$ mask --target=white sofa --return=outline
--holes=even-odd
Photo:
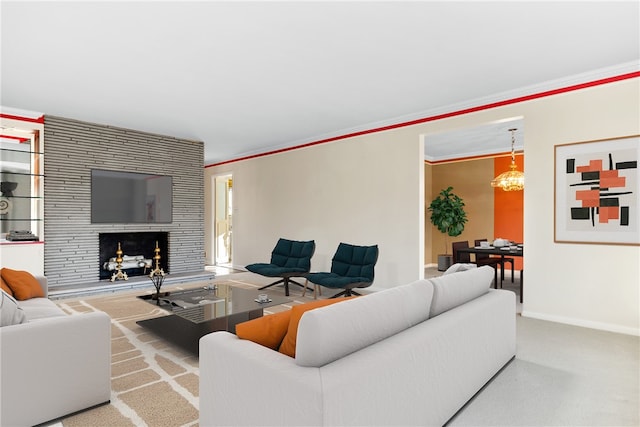
[[[97,405],[109,402],[111,389],[111,328],[109,316],[101,311],[69,316],[48,298],[46,277],[36,277],[44,290],[45,298],[34,298],[18,302],[18,306],[23,310],[27,321],[24,323],[0,327],[0,426],[30,426],[43,423]]]
[[[280,425],[297,426],[397,425],[410,426],[443,425],[498,372],[515,356],[515,293],[490,289],[494,273],[489,266],[400,286],[306,312],[299,322],[295,359],[226,332],[215,332],[200,339],[200,426]]]

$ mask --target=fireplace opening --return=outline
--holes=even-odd
[[[110,279],[115,272],[118,243],[122,251],[122,269],[129,277],[147,275],[155,268],[154,253],[157,244],[160,251],[160,266],[165,273],[169,273],[169,267],[168,232],[127,232],[123,233],[99,233],[99,279]]]

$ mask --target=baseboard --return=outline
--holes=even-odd
[[[573,318],[552,315],[524,310],[523,311],[521,316],[535,319],[548,321],[587,328],[628,335],[636,336],[640,336],[640,329],[600,322],[591,321]]]

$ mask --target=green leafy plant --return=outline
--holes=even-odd
[[[447,236],[453,237],[458,236],[463,232],[467,218],[464,209],[465,204],[461,198],[452,192],[453,186],[441,191],[438,196],[431,203],[428,209],[431,213],[430,221],[441,232],[445,235],[445,254],[448,254],[448,248],[449,248]]]

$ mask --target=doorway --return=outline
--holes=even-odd
[[[216,176],[214,179],[214,210],[215,214],[214,223],[214,262],[216,266],[222,266],[231,267],[233,258],[232,253],[233,249],[232,240],[232,224],[233,178],[231,174]]]
[[[509,129],[516,128],[514,149],[518,152],[516,162],[518,170],[524,170],[524,116],[514,116],[458,129],[423,135],[424,147],[425,174],[430,180],[425,179],[425,194],[426,206],[443,189],[453,187],[455,193],[464,199],[468,222],[463,233],[456,240],[494,239],[500,237],[523,243],[524,238],[523,191],[505,192],[491,187],[490,183],[492,179],[509,168],[511,161],[510,153],[511,133]],[[451,242],[446,242],[446,236],[432,227],[429,220],[430,213],[425,211],[426,227],[430,228],[432,233],[425,232],[425,266],[434,263],[440,253],[451,254]],[[517,258],[516,261],[519,265],[523,260]]]

